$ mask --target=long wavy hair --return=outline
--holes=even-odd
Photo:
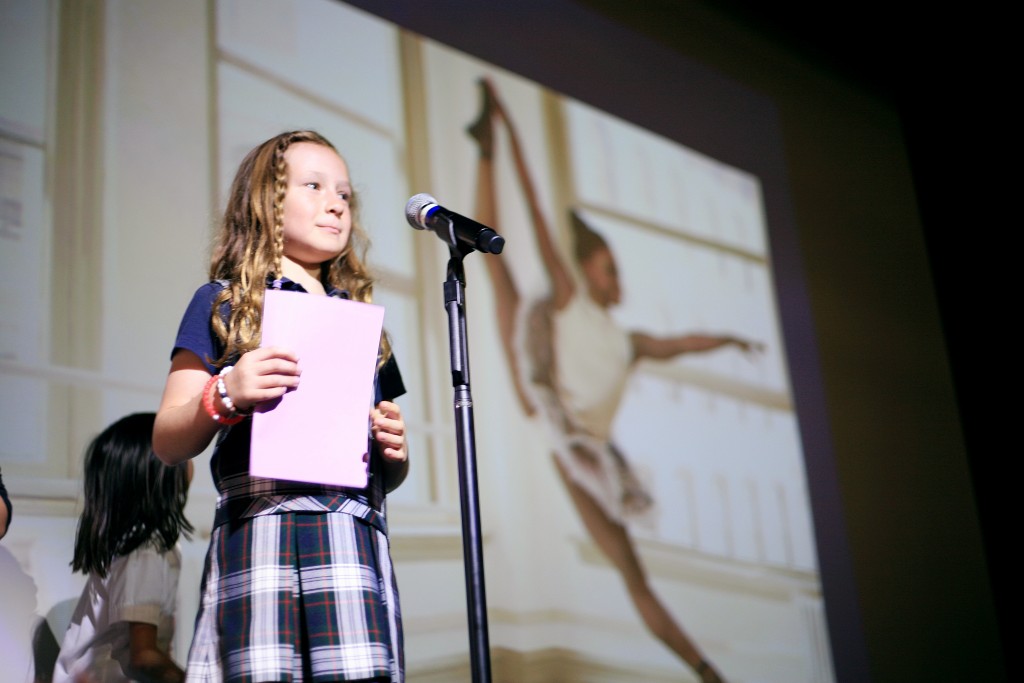
[[[281,277],[284,251],[283,203],[287,189],[288,166],[284,154],[292,144],[307,142],[324,146],[341,155],[327,139],[314,130],[283,132],[252,149],[241,163],[232,184],[226,210],[212,251],[209,274],[211,280],[224,280],[229,283],[219,294],[211,313],[212,328],[225,347],[224,353],[214,364],[221,367],[243,353],[257,348],[260,344],[263,301],[268,278]],[[365,255],[370,243],[359,217],[359,194],[353,189],[349,201],[353,227],[346,247],[337,257],[321,265],[321,281],[327,288],[334,287],[348,291],[352,299],[371,303],[374,279],[365,264]],[[381,344],[381,363],[391,354],[388,338],[384,334]],[[222,313],[226,304],[229,313],[225,317]]]
[[[84,464],[84,506],[77,527],[72,568],[87,574],[94,572],[104,578],[115,558],[128,554],[150,541],[162,552],[172,549],[182,534],[190,538],[193,528],[184,513],[189,482],[187,462],[173,467],[166,465],[152,452],[151,441],[155,412],[129,414],[113,423],[93,439],[86,450]]]

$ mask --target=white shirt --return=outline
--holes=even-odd
[[[559,387],[570,413],[595,436],[605,441],[609,438],[613,421],[626,386],[633,357],[633,348],[630,334],[619,327],[607,310],[600,307],[583,291],[576,294],[565,308],[555,314],[555,345]]]
[[[104,579],[94,573],[89,576],[63,640],[53,676],[53,683],[73,683],[76,677],[87,671],[96,683],[110,683],[130,680],[124,672],[130,655],[129,622],[152,624],[157,627],[157,646],[169,655],[175,627],[174,618],[181,561],[180,551],[177,547],[163,554],[147,544],[113,561]]]

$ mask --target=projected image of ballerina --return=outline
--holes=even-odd
[[[508,135],[516,177],[526,201],[549,288],[545,297],[526,301],[518,290],[507,258],[484,258],[495,294],[497,321],[504,350],[522,410],[544,422],[551,437],[555,466],[587,531],[619,573],[633,603],[648,629],[692,668],[704,683],[725,680],[653,591],[630,534],[628,521],[647,512],[654,502],[619,448],[611,441],[611,425],[634,363],[645,358],[661,360],[733,346],[748,354],[764,351],[761,343],[727,335],[689,334],[661,337],[620,328],[608,311],[620,302],[621,290],[615,258],[606,240],[575,211],[569,211],[578,278],[554,242],[525,159],[517,130],[490,79],[479,80],[482,105],[479,116],[466,130],[477,145],[476,219],[500,231],[495,184],[495,136],[503,131]]]

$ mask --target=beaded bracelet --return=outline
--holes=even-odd
[[[216,408],[213,401],[213,388],[217,383],[220,376],[216,375],[210,377],[205,386],[203,392],[202,400],[205,410],[214,421],[220,424],[230,426],[240,422],[246,417],[233,412],[230,416],[224,417]]]
[[[253,410],[245,411],[240,410],[234,403],[227,392],[225,380],[226,375],[234,368],[230,365],[224,367],[218,376],[217,382],[218,392],[222,402],[232,415],[237,414],[247,417],[253,415]]]
[[[226,389],[226,384],[224,379],[229,372],[234,368],[230,365],[223,368],[217,376],[217,384],[219,395],[224,406],[228,410],[229,414],[233,415],[237,413],[235,406]]]

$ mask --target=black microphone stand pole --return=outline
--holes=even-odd
[[[467,591],[472,679],[473,683],[490,683],[491,679],[480,518],[478,497],[472,396],[470,386],[469,361],[464,297],[465,277],[462,258],[474,249],[449,245],[451,256],[448,265],[444,293],[445,305],[448,315],[452,381],[454,389],[454,403],[461,503],[464,559]]]

